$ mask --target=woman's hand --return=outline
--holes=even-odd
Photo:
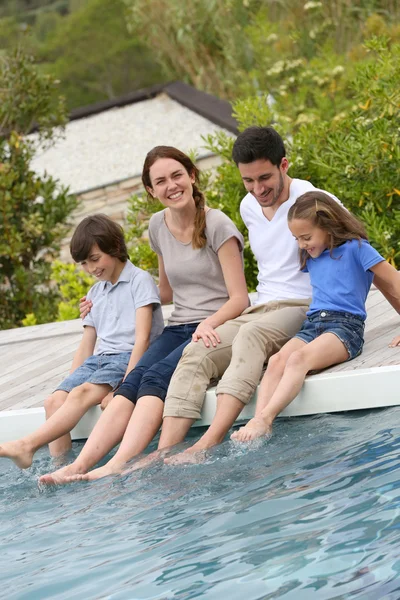
[[[88,300],[86,296],[85,296],[80,299],[79,307],[80,315],[81,319],[84,319],[90,311],[93,305],[92,301]]]
[[[209,323],[205,318],[198,326],[192,336],[192,341],[196,342],[202,339],[205,346],[209,348],[211,344],[214,348],[221,342],[220,338],[217,332]]]
[[[395,347],[400,345],[400,335],[399,335],[395,337],[394,337],[389,345],[389,347]]]

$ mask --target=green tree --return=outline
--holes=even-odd
[[[0,65],[0,176],[0,329],[20,326],[27,314],[34,313],[38,323],[54,320],[57,308],[58,292],[50,283],[51,259],[57,255],[60,242],[66,233],[68,216],[76,205],[76,199],[68,194],[68,190],[60,186],[57,181],[46,175],[40,176],[33,172],[30,165],[35,149],[35,144],[25,136],[33,125],[39,127],[37,142],[50,144],[54,137],[54,127],[65,122],[64,104],[57,94],[57,85],[53,78],[39,74],[32,58],[19,48],[2,57]]]
[[[152,52],[128,32],[125,17],[125,8],[122,0],[90,0],[81,4],[81,7],[62,19],[41,47],[39,57],[45,70],[61,81],[60,89],[66,98],[69,109],[89,104],[101,100],[114,98],[128,92],[161,82],[166,79],[161,70],[152,57]]]

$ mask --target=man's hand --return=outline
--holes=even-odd
[[[208,323],[206,319],[199,324],[192,336],[192,341],[197,342],[202,338],[204,345],[208,348],[210,347],[210,343],[215,348],[221,341],[219,336],[215,329]]]
[[[86,296],[85,296],[80,299],[79,307],[80,315],[81,319],[84,319],[90,311],[93,305],[92,301],[88,300]]]

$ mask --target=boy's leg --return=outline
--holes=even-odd
[[[255,415],[245,426],[236,431],[231,435],[231,439],[243,442],[251,440],[266,434],[264,421],[261,414],[271,399],[281,380],[284,372],[287,361],[293,352],[300,349],[305,345],[305,341],[295,338],[291,338],[282,348],[279,352],[269,358],[266,372],[263,377],[258,391]]]
[[[36,431],[22,439],[15,442],[11,442],[4,444],[0,447],[0,456],[11,458],[20,468],[27,468],[31,465],[34,453],[41,447],[63,436],[67,433],[71,431],[90,407],[100,403],[103,397],[108,393],[110,386],[105,384],[98,384],[84,383],[71,391],[62,406],[40,427]]]
[[[44,402],[45,415],[47,420],[64,404],[69,394],[63,390],[57,390],[47,398]],[[49,443],[49,451],[51,456],[59,456],[69,451],[71,447],[71,437],[69,433],[54,441]]]
[[[199,441],[182,454],[165,460],[170,463],[193,462],[188,454],[199,452],[222,442],[225,436],[242,410],[243,406],[249,402],[259,382],[265,361],[273,354],[277,352],[286,342],[298,332],[305,318],[308,307],[308,300],[288,300],[290,301],[275,302],[265,305],[266,312],[257,319],[248,322],[239,329],[232,346],[232,360],[217,388],[217,408],[215,416],[209,428]]]

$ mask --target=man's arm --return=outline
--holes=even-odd
[[[83,364],[86,359],[93,355],[94,350],[97,337],[96,331],[94,327],[89,326],[85,326],[82,337],[81,341],[75,353],[71,366],[70,373]]]

